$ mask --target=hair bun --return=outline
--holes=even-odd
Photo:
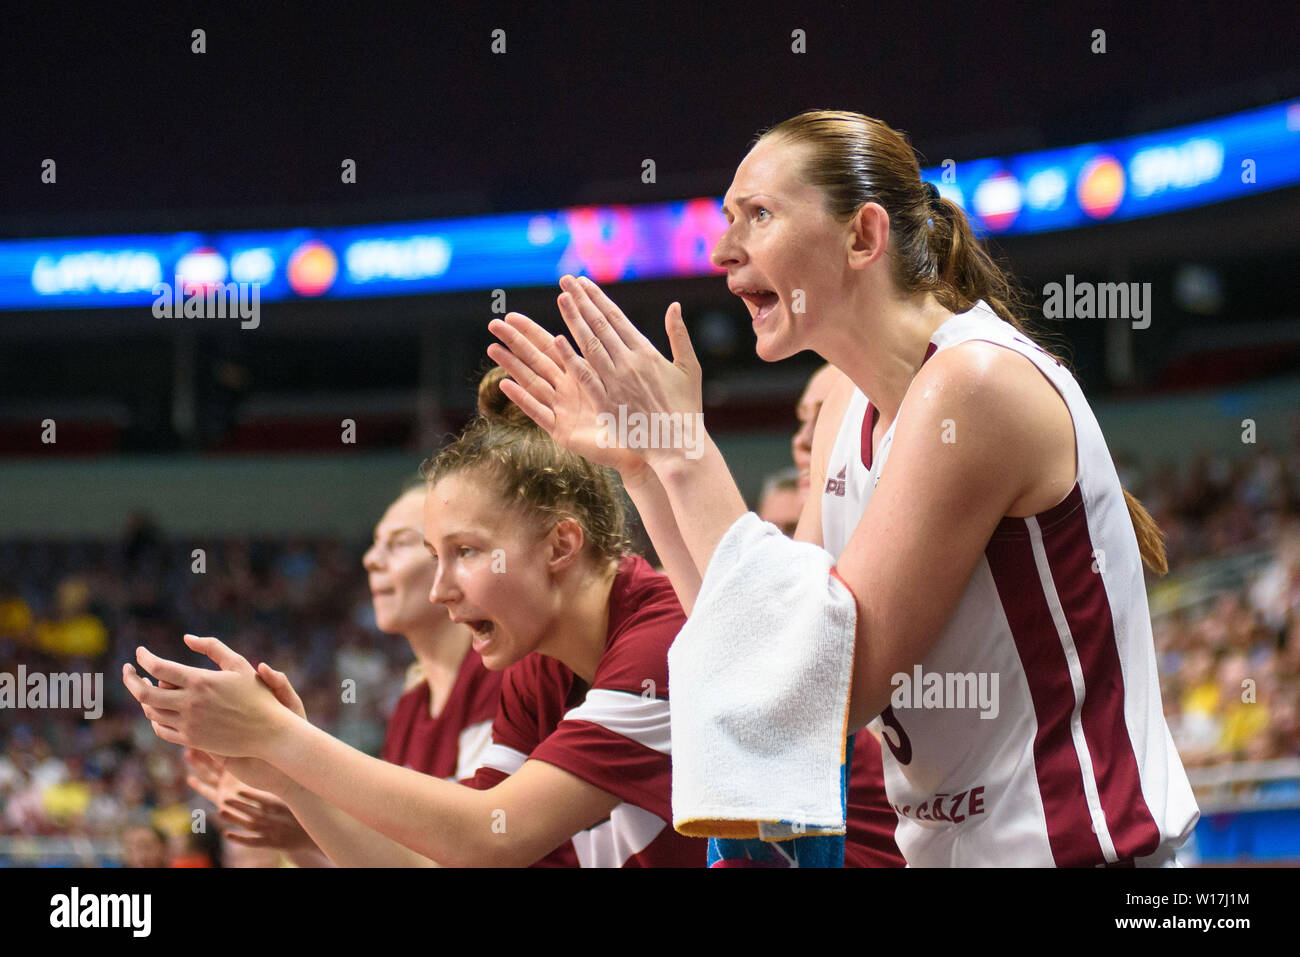
[[[491,422],[521,427],[535,426],[531,419],[500,389],[500,382],[510,377],[501,366],[493,366],[482,378],[478,386],[477,403],[479,414]]]

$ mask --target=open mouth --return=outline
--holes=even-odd
[[[753,322],[758,322],[770,315],[780,301],[778,295],[771,290],[757,289],[737,289],[736,294],[749,303],[755,306],[756,311],[753,317]]]
[[[468,620],[464,622],[474,635],[472,645],[475,651],[480,652],[492,642],[495,630],[495,625],[491,620]]]

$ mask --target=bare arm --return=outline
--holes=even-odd
[[[280,794],[317,846],[314,850],[325,855],[327,863],[342,867],[438,867],[436,862],[394,841],[320,798],[291,780]],[[313,866],[311,856],[305,856],[307,862],[299,866]]]
[[[285,852],[294,865],[302,869],[325,868],[335,866],[333,861],[314,843],[312,846]]]
[[[192,772],[187,782],[217,807],[220,819],[228,826],[227,838],[241,846],[278,849],[300,867],[361,866],[401,867],[438,865],[394,842],[308,791],[277,769],[256,757],[226,758],[187,748],[184,757]],[[263,663],[257,673],[285,707],[305,720],[303,704],[286,676]],[[233,657],[226,663],[238,667]]]
[[[320,797],[417,854],[452,866],[525,866],[539,860],[577,832],[601,820],[619,803],[619,799],[556,767],[537,761],[526,761],[520,770],[492,789],[481,791],[444,781],[364,755],[306,723],[297,720],[271,738],[266,758]],[[310,831],[317,821],[303,820]]]
[[[654,466],[666,492],[666,499],[686,547],[697,568],[706,569],[719,542],[728,530],[748,509],[716,444],[706,435],[701,457],[695,461],[682,456],[667,456],[655,458]]]
[[[995,529],[1014,501],[1040,478],[1041,465],[1055,445],[1065,440],[1044,410],[1045,389],[1053,389],[1028,361],[990,343],[970,343],[936,354],[917,375],[897,419],[889,462],[859,523],[838,562],[838,572],[854,593],[857,604],[856,644],[849,725],[856,730],[881,712],[889,702],[892,674],[909,671],[926,656],[953,613]]]
[[[524,866],[539,860],[577,832],[605,819],[620,799],[555,766],[531,760],[498,786],[483,792],[438,779],[370,757],[323,732],[280,703],[247,661],[213,638],[186,637],[187,644],[221,664],[223,671],[194,668],[162,659],[142,648],[136,650],[139,663],[172,688],[157,687],[139,677],[128,664],[122,678],[163,740],[219,754],[260,758],[324,801],[417,854],[450,866]],[[292,795],[301,807],[302,795]]]
[[[299,867],[427,867],[438,864],[400,845],[329,804],[258,759],[235,759],[246,774],[253,763],[263,766],[256,776],[270,785],[272,778],[277,779],[272,791],[243,787],[227,803],[230,810],[223,809],[223,816],[238,827],[226,833],[229,839],[243,846],[276,848],[282,851]],[[300,836],[286,841],[283,824],[277,826],[276,817],[288,818]]]
[[[678,599],[686,614],[690,614],[701,583],[703,570],[696,564],[682,537],[671,503],[661,482],[652,470],[646,467],[628,476],[624,476],[624,485],[671,582]]]
[[[231,817],[242,829],[228,833],[229,839],[246,846],[280,848],[300,867],[437,867],[435,862],[395,842],[304,788],[277,769],[257,758],[231,758],[228,763],[246,779],[258,782],[259,788],[244,787],[229,801]],[[259,823],[276,811],[290,818],[301,836],[289,846],[275,834],[274,828],[259,827]],[[269,803],[279,807],[266,808]]]
[[[233,774],[226,766],[241,760],[217,757],[192,749],[185,749],[184,758],[191,771],[186,783],[216,807],[227,838],[243,846],[276,849],[287,855],[298,867],[331,867],[330,862],[280,797],[268,790],[253,787]],[[265,768],[266,777],[286,779],[263,762],[255,762]],[[242,759],[243,763],[252,763],[254,759]]]

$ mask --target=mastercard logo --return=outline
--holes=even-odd
[[[1079,204],[1086,214],[1095,219],[1103,219],[1111,215],[1123,200],[1126,184],[1122,165],[1112,156],[1103,153],[1089,161],[1081,170],[1078,181],[1078,196]]]
[[[300,245],[292,255],[287,266],[287,278],[290,286],[295,293],[302,296],[319,296],[332,286],[338,271],[338,260],[332,249],[324,243],[313,240]]]

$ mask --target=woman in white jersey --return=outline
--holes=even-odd
[[[1160,532],[1142,506],[1122,489],[1096,421],[1073,375],[1022,331],[1010,285],[974,237],[962,210],[922,181],[911,145],[883,122],[851,112],[812,111],[763,133],[739,166],[722,208],[729,225],[712,253],[731,290],[749,303],[759,357],[774,362],[811,348],[852,380],[827,398],[814,440],[813,491],[795,537],[826,547],[857,604],[849,731],[879,717],[883,726],[886,787],[899,818],[896,838],[911,865],[1168,865],[1199,815],[1163,717],[1141,564],[1166,570]],[[488,352],[514,373],[509,395],[563,443],[584,416],[700,412],[700,371],[676,302],[665,318],[674,361],[663,358],[593,282],[564,277],[559,305],[581,355],[562,338],[555,345],[588,400],[582,409],[565,408],[558,389],[536,373],[523,332],[536,333],[529,319],[515,314],[489,327],[516,355],[495,344]],[[705,433],[691,451],[644,447],[623,479],[689,614],[714,548],[746,509],[717,447]]]

